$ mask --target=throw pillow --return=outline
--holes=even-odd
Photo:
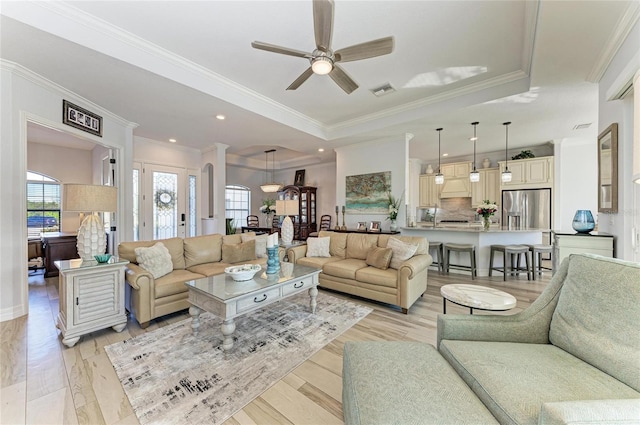
[[[139,247],[135,248],[136,261],[140,267],[150,272],[155,279],[159,278],[173,271],[173,265],[170,253],[169,252],[162,242],[158,242],[150,247]]]
[[[257,258],[266,258],[268,257],[266,249],[268,234],[259,235],[255,235],[252,231],[248,233],[241,233],[241,238],[243,243],[248,241],[255,240],[255,253]]]
[[[306,257],[330,257],[330,249],[329,251],[330,243],[330,237],[318,237],[314,238],[307,238],[307,248]]]
[[[369,250],[366,259],[366,264],[373,267],[383,270],[385,270],[388,268],[394,251],[390,248],[386,248],[374,247]]]
[[[396,238],[392,237],[388,239],[387,248],[392,248],[393,254],[390,263],[390,268],[398,269],[403,262],[408,259],[412,257],[418,249],[418,245],[410,244],[403,242]]]
[[[256,259],[256,249],[255,247],[256,241],[254,240],[242,243],[231,245],[222,244],[222,262],[229,263],[229,264],[240,263],[247,261]]]

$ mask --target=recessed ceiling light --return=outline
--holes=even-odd
[[[223,120],[227,117],[223,116],[225,115],[220,114],[216,115],[216,118],[219,120]]]
[[[168,142],[175,143],[178,141],[176,139],[172,138],[168,140],[170,141]]]
[[[324,152],[324,148],[320,148],[319,147],[318,152]]]
[[[446,157],[450,154],[447,153],[442,154],[443,157]]]

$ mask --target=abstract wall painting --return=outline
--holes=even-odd
[[[346,176],[346,214],[375,214],[388,215],[388,194],[391,189],[391,171],[382,172],[350,176]]]

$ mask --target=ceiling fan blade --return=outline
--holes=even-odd
[[[312,68],[310,67],[302,73],[286,90],[295,90],[310,77],[313,73]]]
[[[301,51],[271,44],[255,41],[251,43],[252,47],[258,49],[267,51],[286,55],[307,58],[311,58],[311,54]]]
[[[336,64],[334,64],[334,69],[328,74],[347,94],[351,93],[359,87],[355,81],[339,66]]]
[[[313,5],[314,27],[316,45],[319,50],[326,52],[330,49],[332,35],[333,17],[334,7],[333,0],[313,0]]]
[[[380,56],[392,53],[394,46],[394,38],[391,36],[347,47],[339,50],[335,52],[335,62],[348,62]]]

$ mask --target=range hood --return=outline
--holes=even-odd
[[[440,198],[471,197],[470,181],[468,177],[463,178],[457,178],[445,179],[440,195]]]

